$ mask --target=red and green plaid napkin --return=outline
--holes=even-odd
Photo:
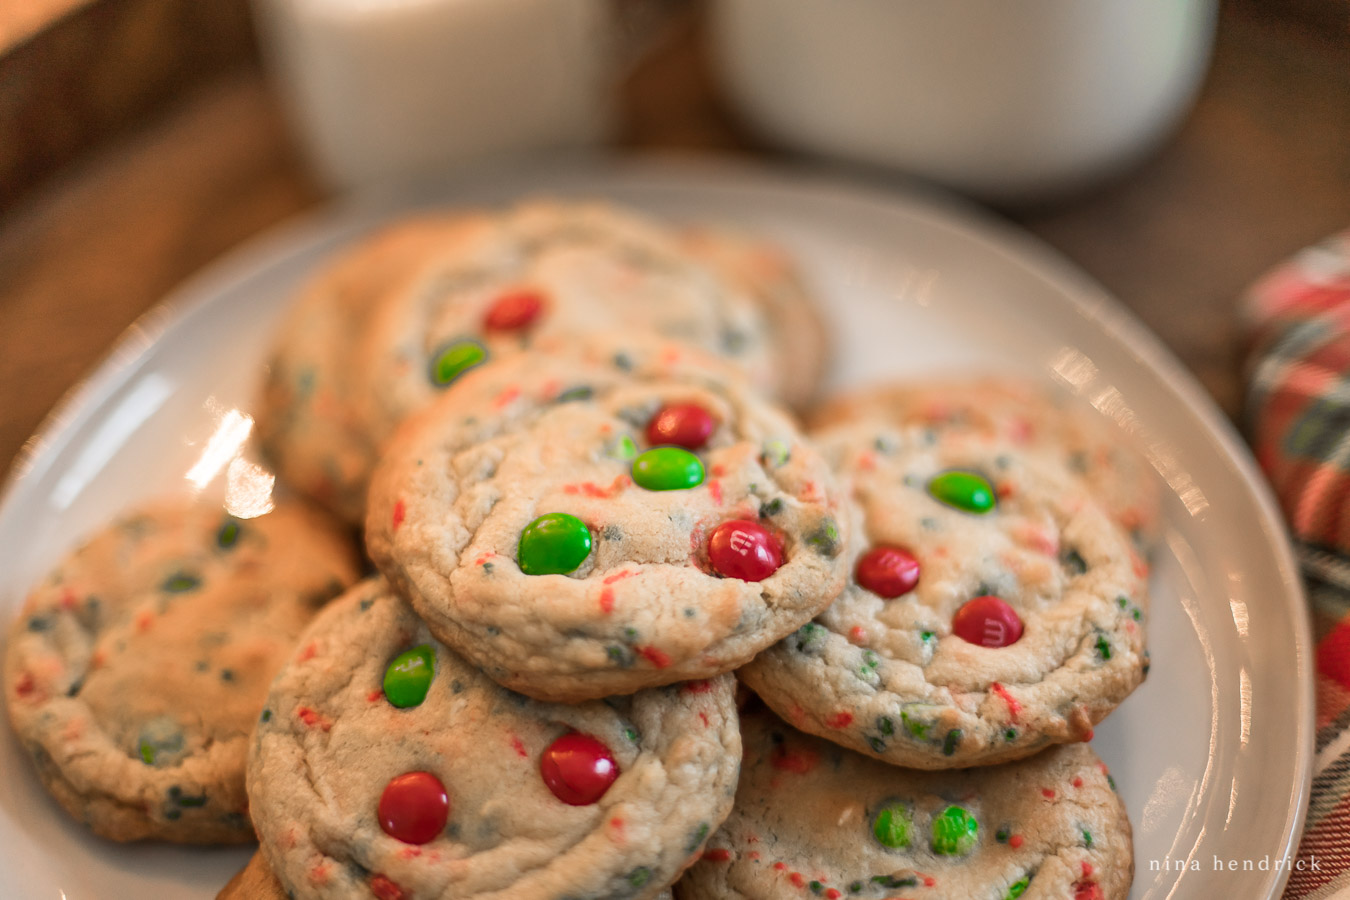
[[[1284,898],[1350,898],[1350,231],[1303,252],[1256,284],[1245,306],[1254,341],[1246,417],[1255,456],[1273,485],[1290,527],[1307,579],[1316,644],[1316,752],[1310,808],[1299,856],[1318,858],[1317,871],[1293,871]]]

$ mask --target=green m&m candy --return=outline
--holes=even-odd
[[[576,570],[588,556],[592,547],[592,537],[586,524],[576,517],[565,513],[548,513],[533,520],[522,532],[518,546],[518,559],[521,570],[527,575],[565,574]]]
[[[420,705],[425,699],[434,675],[435,652],[429,644],[424,644],[406,651],[395,658],[386,669],[383,681],[383,690],[386,698],[395,707],[408,708]]]
[[[975,473],[956,470],[952,470],[940,474],[932,478],[927,485],[928,492],[938,501],[962,511],[983,515],[993,509],[996,502],[994,489],[987,479]]]
[[[894,803],[883,808],[874,819],[873,834],[883,846],[893,849],[908,848],[912,842],[913,822],[908,810],[902,804]]]
[[[978,833],[978,823],[973,815],[961,807],[952,805],[948,807],[932,821],[932,846],[935,853],[941,855],[964,855],[974,848]]]
[[[637,485],[650,491],[662,491],[694,488],[703,483],[705,472],[701,460],[693,453],[680,447],[666,446],[648,450],[638,456],[632,464],[632,478]]]
[[[465,339],[451,342],[443,346],[431,357],[429,374],[431,382],[438,387],[447,386],[466,371],[484,362],[487,358],[487,351],[482,345],[473,340]]]

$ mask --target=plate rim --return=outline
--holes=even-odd
[[[1058,286],[1071,306],[1130,352],[1139,366],[1156,374],[1163,389],[1189,410],[1256,504],[1261,534],[1274,555],[1294,636],[1299,730],[1294,790],[1282,830],[1284,855],[1296,855],[1306,822],[1315,763],[1315,689],[1312,622],[1301,572],[1278,503],[1238,430],[1181,360],[1127,306],[1069,258],[1033,234],[966,199],[913,180],[862,178],[852,169],[806,163],[749,161],[728,157],[651,153],[487,167],[456,178],[428,180],[333,198],[249,236],[183,280],[132,321],[97,362],[63,393],[13,458],[0,487],[0,519],[11,517],[25,487],[39,479],[101,402],[127,380],[158,343],[211,304],[227,288],[318,244],[365,233],[384,219],[419,208],[444,205],[460,191],[518,180],[565,182],[615,181],[631,188],[662,185],[828,198],[905,213],[943,231],[958,232],[1007,264],[1022,267],[1046,283]],[[1292,873],[1286,869],[1268,883],[1268,898],[1278,898]]]

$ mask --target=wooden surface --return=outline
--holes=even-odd
[[[1234,310],[1236,296],[1258,274],[1302,247],[1350,224],[1350,27],[1330,26],[1325,19],[1280,13],[1281,5],[1235,0],[1224,7],[1213,68],[1193,115],[1158,154],[1111,185],[1052,209],[1013,216],[1095,276],[1157,331],[1231,415],[1240,405],[1240,333]],[[321,190],[308,179],[264,78],[248,54],[227,72],[176,93],[168,107],[80,157],[18,197],[0,197],[0,410],[0,460],[9,460],[63,392],[94,366],[129,323],[183,279],[242,240],[324,199]],[[626,147],[681,148],[771,156],[719,103],[701,51],[697,21],[679,25],[625,87]]]

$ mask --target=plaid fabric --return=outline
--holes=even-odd
[[[1256,457],[1273,485],[1289,523],[1308,579],[1316,643],[1317,736],[1311,804],[1299,856],[1319,859],[1318,871],[1294,871],[1284,898],[1350,898],[1350,231],[1305,252],[1258,283],[1247,298],[1245,312],[1253,333],[1252,363],[1246,417]]]

